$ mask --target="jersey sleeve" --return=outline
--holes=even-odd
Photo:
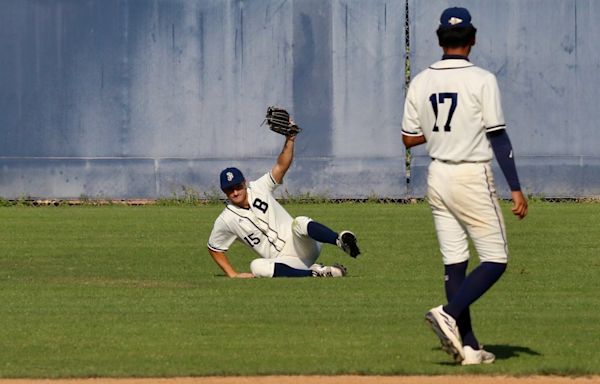
[[[413,80],[413,84],[409,87],[405,101],[404,108],[404,112],[402,122],[402,134],[406,136],[420,136],[423,134],[419,117],[416,104],[416,96],[417,92]]]
[[[210,249],[217,252],[226,252],[237,237],[229,228],[223,216],[219,216],[216,220],[209,238],[207,246]]]
[[[482,101],[481,99],[484,126],[487,133],[507,128],[506,127],[501,102],[500,92],[496,78],[493,74],[489,73],[483,84],[482,93]]]
[[[261,192],[271,193],[280,185],[275,181],[270,172],[268,172],[258,179],[250,183],[251,188]]]

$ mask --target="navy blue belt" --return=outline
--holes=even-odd
[[[431,160],[434,161],[438,161],[447,164],[461,164],[466,163],[470,164],[481,163],[488,163],[489,161],[490,160],[474,161],[465,161],[467,160],[461,161],[457,161],[445,160],[434,158],[432,156]]]

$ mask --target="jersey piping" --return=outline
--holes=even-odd
[[[271,171],[269,171],[268,174],[270,178],[273,183],[273,184],[277,185],[281,185],[279,183],[275,181],[271,173]]]
[[[416,137],[419,136],[423,136],[423,134],[421,133],[416,133],[407,131],[403,129],[401,131],[403,135],[408,136],[412,136]]]
[[[489,132],[495,131],[507,128],[505,124],[500,124],[490,127],[486,127],[486,131]]]
[[[431,66],[430,65],[429,69],[439,71],[444,70],[448,70],[461,69],[473,67],[473,64],[469,64],[467,65],[455,67],[439,68],[438,68]]]
[[[243,218],[247,220],[266,237],[269,243],[279,252],[282,252],[283,246],[279,247],[271,240],[266,232],[261,229],[259,225],[254,222],[251,218],[241,215],[233,210],[230,206],[225,207],[237,216]],[[266,224],[267,228],[275,234],[278,240],[282,242],[284,246],[287,242],[279,236],[279,232],[270,227],[268,223],[258,218],[256,219]]]
[[[508,244],[504,228],[502,224],[501,214],[498,210],[498,206],[495,203],[494,195],[493,191],[493,187],[490,183],[490,174],[489,176],[487,168],[484,168],[486,183],[488,190],[489,196],[492,202],[500,230],[502,236],[504,249],[507,256],[508,256]]]
[[[227,251],[227,249],[221,249],[213,246],[209,243],[208,242],[207,246],[209,249],[217,252],[223,252],[223,253]]]

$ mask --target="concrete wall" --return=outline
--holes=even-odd
[[[411,183],[406,184],[404,153],[400,133],[404,88],[405,17],[406,1],[374,0],[3,0],[0,7],[0,197],[76,197],[149,198],[179,195],[186,189],[216,193],[220,169],[234,164],[253,179],[271,168],[284,140],[260,126],[268,105],[275,104],[287,107],[304,130],[297,140],[296,159],[282,190],[287,193],[350,197],[375,196],[397,198],[423,195],[427,158],[421,148],[414,152]],[[504,96],[504,107],[523,185],[529,193],[557,196],[600,195],[599,131],[594,125],[600,114],[596,106],[600,54],[591,47],[599,31],[600,3],[590,0],[464,0],[480,30],[472,61],[496,73]],[[415,73],[441,56],[434,34],[440,12],[451,2],[409,0],[411,72]],[[497,171],[498,186],[507,191],[502,175]]]

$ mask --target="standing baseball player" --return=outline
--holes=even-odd
[[[444,53],[442,59],[420,73],[411,82],[406,98],[402,125],[403,143],[408,148],[424,143],[432,160],[428,169],[428,185],[427,198],[432,210],[436,230],[445,269],[445,289],[448,303],[431,309],[426,315],[427,321],[442,343],[442,349],[464,365],[494,362],[495,356],[481,347],[472,328],[469,306],[485,293],[503,274],[507,266],[508,252],[505,227],[492,175],[491,160],[495,156],[510,187],[513,201],[512,211],[520,220],[527,215],[527,202],[521,190],[513,156],[513,151],[506,129],[497,81],[493,74],[472,64],[468,58],[472,47],[475,43],[476,29],[471,23],[471,16],[467,9],[454,7],[443,11],[437,33],[439,43]],[[466,275],[469,254],[467,237],[471,238],[481,262],[470,274]]]
[[[267,115],[267,121],[271,130],[285,135],[285,144],[273,168],[257,180],[248,183],[240,170],[236,168],[227,168],[220,173],[220,185],[228,200],[228,204],[216,220],[208,241],[208,250],[213,259],[228,276],[234,278],[275,277],[343,277],[346,273],[346,268],[341,265],[325,266],[315,263],[320,253],[322,243],[329,243],[337,246],[354,258],[360,254],[355,235],[349,231],[343,231],[339,234],[308,217],[302,216],[292,218],[289,214],[273,196],[273,192],[281,183],[292,162],[296,135],[300,128],[294,124],[285,110],[269,108]],[[250,263],[251,273],[238,273],[231,265],[226,254],[234,240],[239,240],[261,256]]]

